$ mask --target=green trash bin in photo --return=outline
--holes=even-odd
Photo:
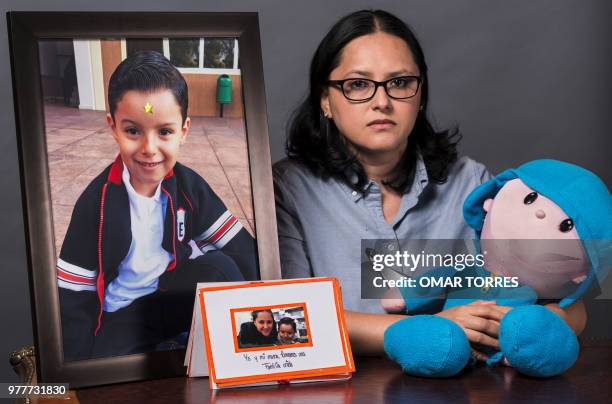
[[[217,86],[216,97],[217,101],[220,105],[220,116],[223,117],[223,108],[225,104],[230,104],[232,101],[232,80],[230,76],[226,74],[218,76],[217,82]]]

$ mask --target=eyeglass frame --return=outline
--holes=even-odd
[[[378,87],[382,86],[384,90],[386,95],[392,99],[399,100],[409,99],[416,96],[423,82],[423,78],[419,76],[407,75],[402,76],[398,76],[382,81],[376,81],[371,79],[363,78],[350,78],[339,80],[328,80],[326,83],[327,85],[336,86],[340,89],[343,95],[347,100],[357,102],[365,102],[371,100],[377,94]],[[367,81],[373,83],[375,87],[374,91],[370,97],[363,99],[352,99],[347,96],[344,90],[343,84],[351,80],[360,80]],[[387,83],[400,78],[409,78],[417,80],[417,87],[414,94],[408,97],[395,97],[389,94],[389,91],[387,87]]]

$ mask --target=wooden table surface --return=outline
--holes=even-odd
[[[396,364],[386,359],[361,357],[356,358],[357,371],[350,382],[313,383],[287,386],[273,386],[245,389],[231,389],[211,393],[208,378],[173,378],[84,389],[77,391],[80,403],[99,403],[108,404],[113,402],[158,403],[204,403],[208,402],[225,403],[244,402],[250,404],[275,402],[290,403],[341,403],[356,402],[360,403],[433,402],[442,401],[454,403],[503,403],[521,401],[555,403],[612,403],[612,344],[606,343],[583,346],[579,359],[575,365],[563,375],[547,379],[536,379],[523,376],[512,369],[503,367],[491,368],[481,364],[451,379],[423,379],[404,375]]]

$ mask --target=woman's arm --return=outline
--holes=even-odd
[[[384,334],[387,328],[394,323],[408,316],[403,315],[366,313],[351,311],[345,311],[345,313],[352,351],[357,355],[372,356],[384,356]]]
[[[499,349],[498,335],[500,319],[512,308],[503,306],[498,306],[493,302],[476,301],[469,304],[448,309],[436,314],[454,322],[463,329],[470,343],[490,346]],[[353,352],[358,355],[384,355],[384,334],[387,328],[394,323],[408,316],[402,315],[361,313],[363,312],[346,311],[347,326]]]
[[[544,305],[549,309],[561,317],[575,333],[578,337],[582,333],[586,325],[587,315],[584,303],[580,300],[579,300],[565,308],[561,308],[556,303]]]
[[[384,356],[384,333],[390,325],[406,317],[405,315],[382,314],[365,313],[350,311],[345,311],[348,330],[353,352],[358,355],[371,356]],[[445,311],[437,314],[450,319],[462,327],[468,336],[473,334],[473,338],[469,338],[471,342],[483,343],[481,334],[487,334],[488,338],[498,330],[498,322],[509,308],[489,304],[485,305],[477,304],[477,310],[488,312],[482,313],[461,313],[456,317],[454,311]],[[545,306],[560,316],[574,331],[578,336],[583,331],[586,324],[587,315],[584,304],[581,300],[562,310],[558,304],[550,304]],[[487,330],[489,321],[497,326]],[[491,344],[497,345],[497,335],[493,335],[495,343]],[[494,320],[486,317],[499,317]],[[476,320],[469,320],[475,317],[480,317]]]

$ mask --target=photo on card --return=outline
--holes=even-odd
[[[309,337],[308,314],[306,303],[290,303],[278,305],[229,309],[232,319],[233,335],[235,335],[235,352],[266,350],[284,347],[312,346],[312,342]]]
[[[39,381],[68,381],[75,387],[185,374],[182,364],[192,319],[194,293],[198,282],[249,281],[280,278],[258,21],[256,13],[71,13],[11,12],[9,18],[21,176],[29,251],[29,266]]]

